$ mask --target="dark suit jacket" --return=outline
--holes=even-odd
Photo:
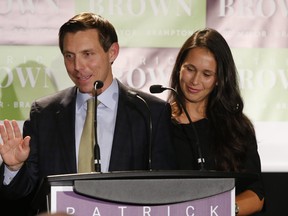
[[[75,130],[75,117],[76,87],[72,87],[61,91],[53,95],[42,98],[34,102],[31,108],[30,117],[24,124],[23,129],[23,136],[30,135],[31,139],[30,145],[31,149],[29,158],[9,186],[1,186],[2,194],[8,197],[15,198],[27,195],[35,189],[41,179],[49,175],[61,174],[76,173]],[[128,88],[118,81],[119,87],[119,100],[116,121],[109,171],[148,170],[149,166],[149,115],[151,114],[153,128],[152,139],[152,169],[163,170],[171,170],[176,168],[174,161],[171,132],[171,122],[170,117],[171,109],[169,104],[152,95]],[[144,102],[135,95],[135,92],[147,102],[149,109],[146,106]],[[2,180],[3,183],[3,164],[1,168]]]

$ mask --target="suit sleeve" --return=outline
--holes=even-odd
[[[37,170],[36,168],[37,160],[34,147],[33,142],[35,142],[35,138],[31,132],[30,129],[30,119],[32,119],[36,109],[35,104],[33,104],[31,108],[30,118],[29,120],[25,121],[23,129],[23,137],[25,137],[28,133],[31,137],[30,146],[30,153],[28,158],[17,174],[10,183],[9,185],[5,185],[3,184],[4,174],[4,166],[2,163],[0,174],[1,172],[1,181],[0,192],[2,197],[9,200],[15,200],[21,198],[27,197],[29,195],[35,190],[37,183],[38,178],[37,177]]]

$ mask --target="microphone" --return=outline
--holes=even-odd
[[[185,114],[193,130],[196,140],[196,145],[198,153],[198,157],[197,161],[200,166],[200,170],[205,170],[204,166],[205,160],[202,155],[202,153],[199,139],[198,134],[196,130],[195,126],[190,117],[187,110],[181,100],[180,100],[178,92],[173,88],[168,87],[164,87],[161,85],[153,85],[151,86],[150,87],[150,92],[153,93],[161,93],[166,90],[169,90],[173,91],[176,96],[176,98],[179,103],[184,111]]]
[[[103,87],[104,83],[102,81],[98,80],[94,82],[94,88],[95,90],[100,89]]]
[[[152,122],[151,111],[145,99],[142,97],[137,93],[131,90],[129,90],[130,95],[139,99],[144,103],[148,111],[149,119],[148,125],[149,127],[148,131],[149,131],[148,137],[149,141],[149,156],[148,161],[149,169],[151,172],[152,168],[152,131],[153,127],[152,126]]]
[[[94,119],[94,132],[95,136],[94,155],[94,162],[95,172],[101,172],[100,152],[100,148],[98,143],[97,134],[97,101],[97,89],[101,89],[103,86],[103,82],[99,80],[98,80],[94,82],[94,88],[95,92],[94,96],[95,102],[95,109],[94,114],[95,112]]]

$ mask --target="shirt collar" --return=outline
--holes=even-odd
[[[118,84],[116,79],[113,79],[113,80],[110,86],[103,92],[99,95],[98,95],[97,99],[101,102],[99,105],[100,106],[104,106],[114,110],[118,103],[118,97],[119,91]],[[76,110],[79,110],[84,105],[86,101],[92,97],[91,95],[86,93],[81,93],[78,88],[77,90],[76,105]]]
[[[77,111],[82,108],[82,107],[85,103],[86,101],[92,97],[90,94],[85,93],[81,93],[78,88],[77,90],[76,105],[76,109]]]
[[[110,109],[114,110],[118,103],[118,99],[119,91],[118,84],[116,79],[113,79],[113,80],[110,86],[103,92],[99,95],[98,94],[98,99],[101,103],[100,102],[99,106],[105,105],[104,106],[109,108]]]

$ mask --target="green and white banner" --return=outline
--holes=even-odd
[[[148,92],[150,85],[155,84],[168,85],[171,71],[179,48],[190,35],[199,28],[212,27],[219,31],[226,39],[232,50],[239,74],[240,85],[245,104],[245,113],[253,120],[256,130],[263,171],[288,171],[288,160],[286,155],[288,151],[288,142],[285,135],[288,129],[288,24],[288,0],[156,0],[32,0],[0,0],[0,120],[6,119],[16,119],[21,124],[28,118],[31,103],[36,99],[73,85],[68,76],[65,69],[62,56],[58,47],[58,30],[61,25],[74,15],[80,12],[87,11],[98,13],[112,22],[118,32],[120,47],[120,53],[113,66],[115,76],[126,84]],[[156,96],[166,99],[165,93]]]

